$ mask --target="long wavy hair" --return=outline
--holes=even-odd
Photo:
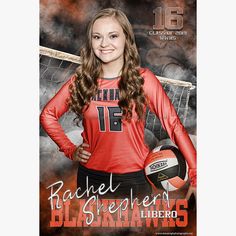
[[[125,14],[119,10],[111,8],[107,8],[100,11],[96,14],[90,22],[87,29],[87,39],[80,52],[82,63],[76,70],[76,77],[74,82],[70,87],[70,95],[69,105],[71,110],[75,112],[78,118],[82,120],[83,113],[89,105],[93,96],[95,96],[98,90],[98,84],[97,80],[102,73],[102,62],[95,55],[92,48],[92,28],[95,21],[100,18],[105,17],[114,17],[121,26],[126,38],[124,52],[124,62],[121,73],[121,78],[118,85],[119,91],[120,93],[118,105],[122,110],[123,114],[123,118],[129,121],[132,117],[132,110],[135,104],[135,111],[137,114],[139,120],[144,119],[144,105],[146,104],[146,100],[142,86],[144,84],[144,80],[140,75],[139,71],[140,65],[140,60],[135,41],[133,30],[131,25]]]

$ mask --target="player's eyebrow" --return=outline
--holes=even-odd
[[[116,33],[120,33],[117,31],[111,31],[113,32],[109,32],[109,34]]]
[[[118,31],[112,31],[107,34],[120,33]],[[99,33],[99,32],[92,32],[92,34],[102,35]]]

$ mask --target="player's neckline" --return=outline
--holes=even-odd
[[[115,76],[117,77],[101,77],[102,80],[115,80],[121,77],[119,76]]]

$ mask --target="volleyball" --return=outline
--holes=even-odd
[[[171,191],[177,190],[184,186],[188,179],[188,167],[183,155],[181,153],[178,148],[170,145],[163,145],[157,147],[150,152],[145,161],[145,173],[148,180],[155,189],[159,189]]]

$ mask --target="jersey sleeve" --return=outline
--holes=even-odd
[[[56,94],[45,106],[42,111],[40,115],[40,122],[42,126],[45,131],[49,136],[58,146],[60,151],[65,153],[64,154],[70,159],[72,159],[72,155],[75,149],[76,149],[76,145],[72,143],[68,137],[66,135],[62,127],[59,122],[59,118],[66,112],[69,110],[68,103],[67,105],[67,100],[70,96],[69,92],[69,88],[70,84],[74,81],[74,77],[71,77],[60,89]]]
[[[141,75],[144,79],[144,92],[148,100],[148,104],[151,111],[156,114],[159,119],[163,127],[167,132],[172,141],[176,144],[186,160],[190,169],[189,172],[190,181],[192,186],[196,186],[196,151],[188,134],[181,122],[175,110],[175,109],[157,77],[148,69],[143,69]]]

